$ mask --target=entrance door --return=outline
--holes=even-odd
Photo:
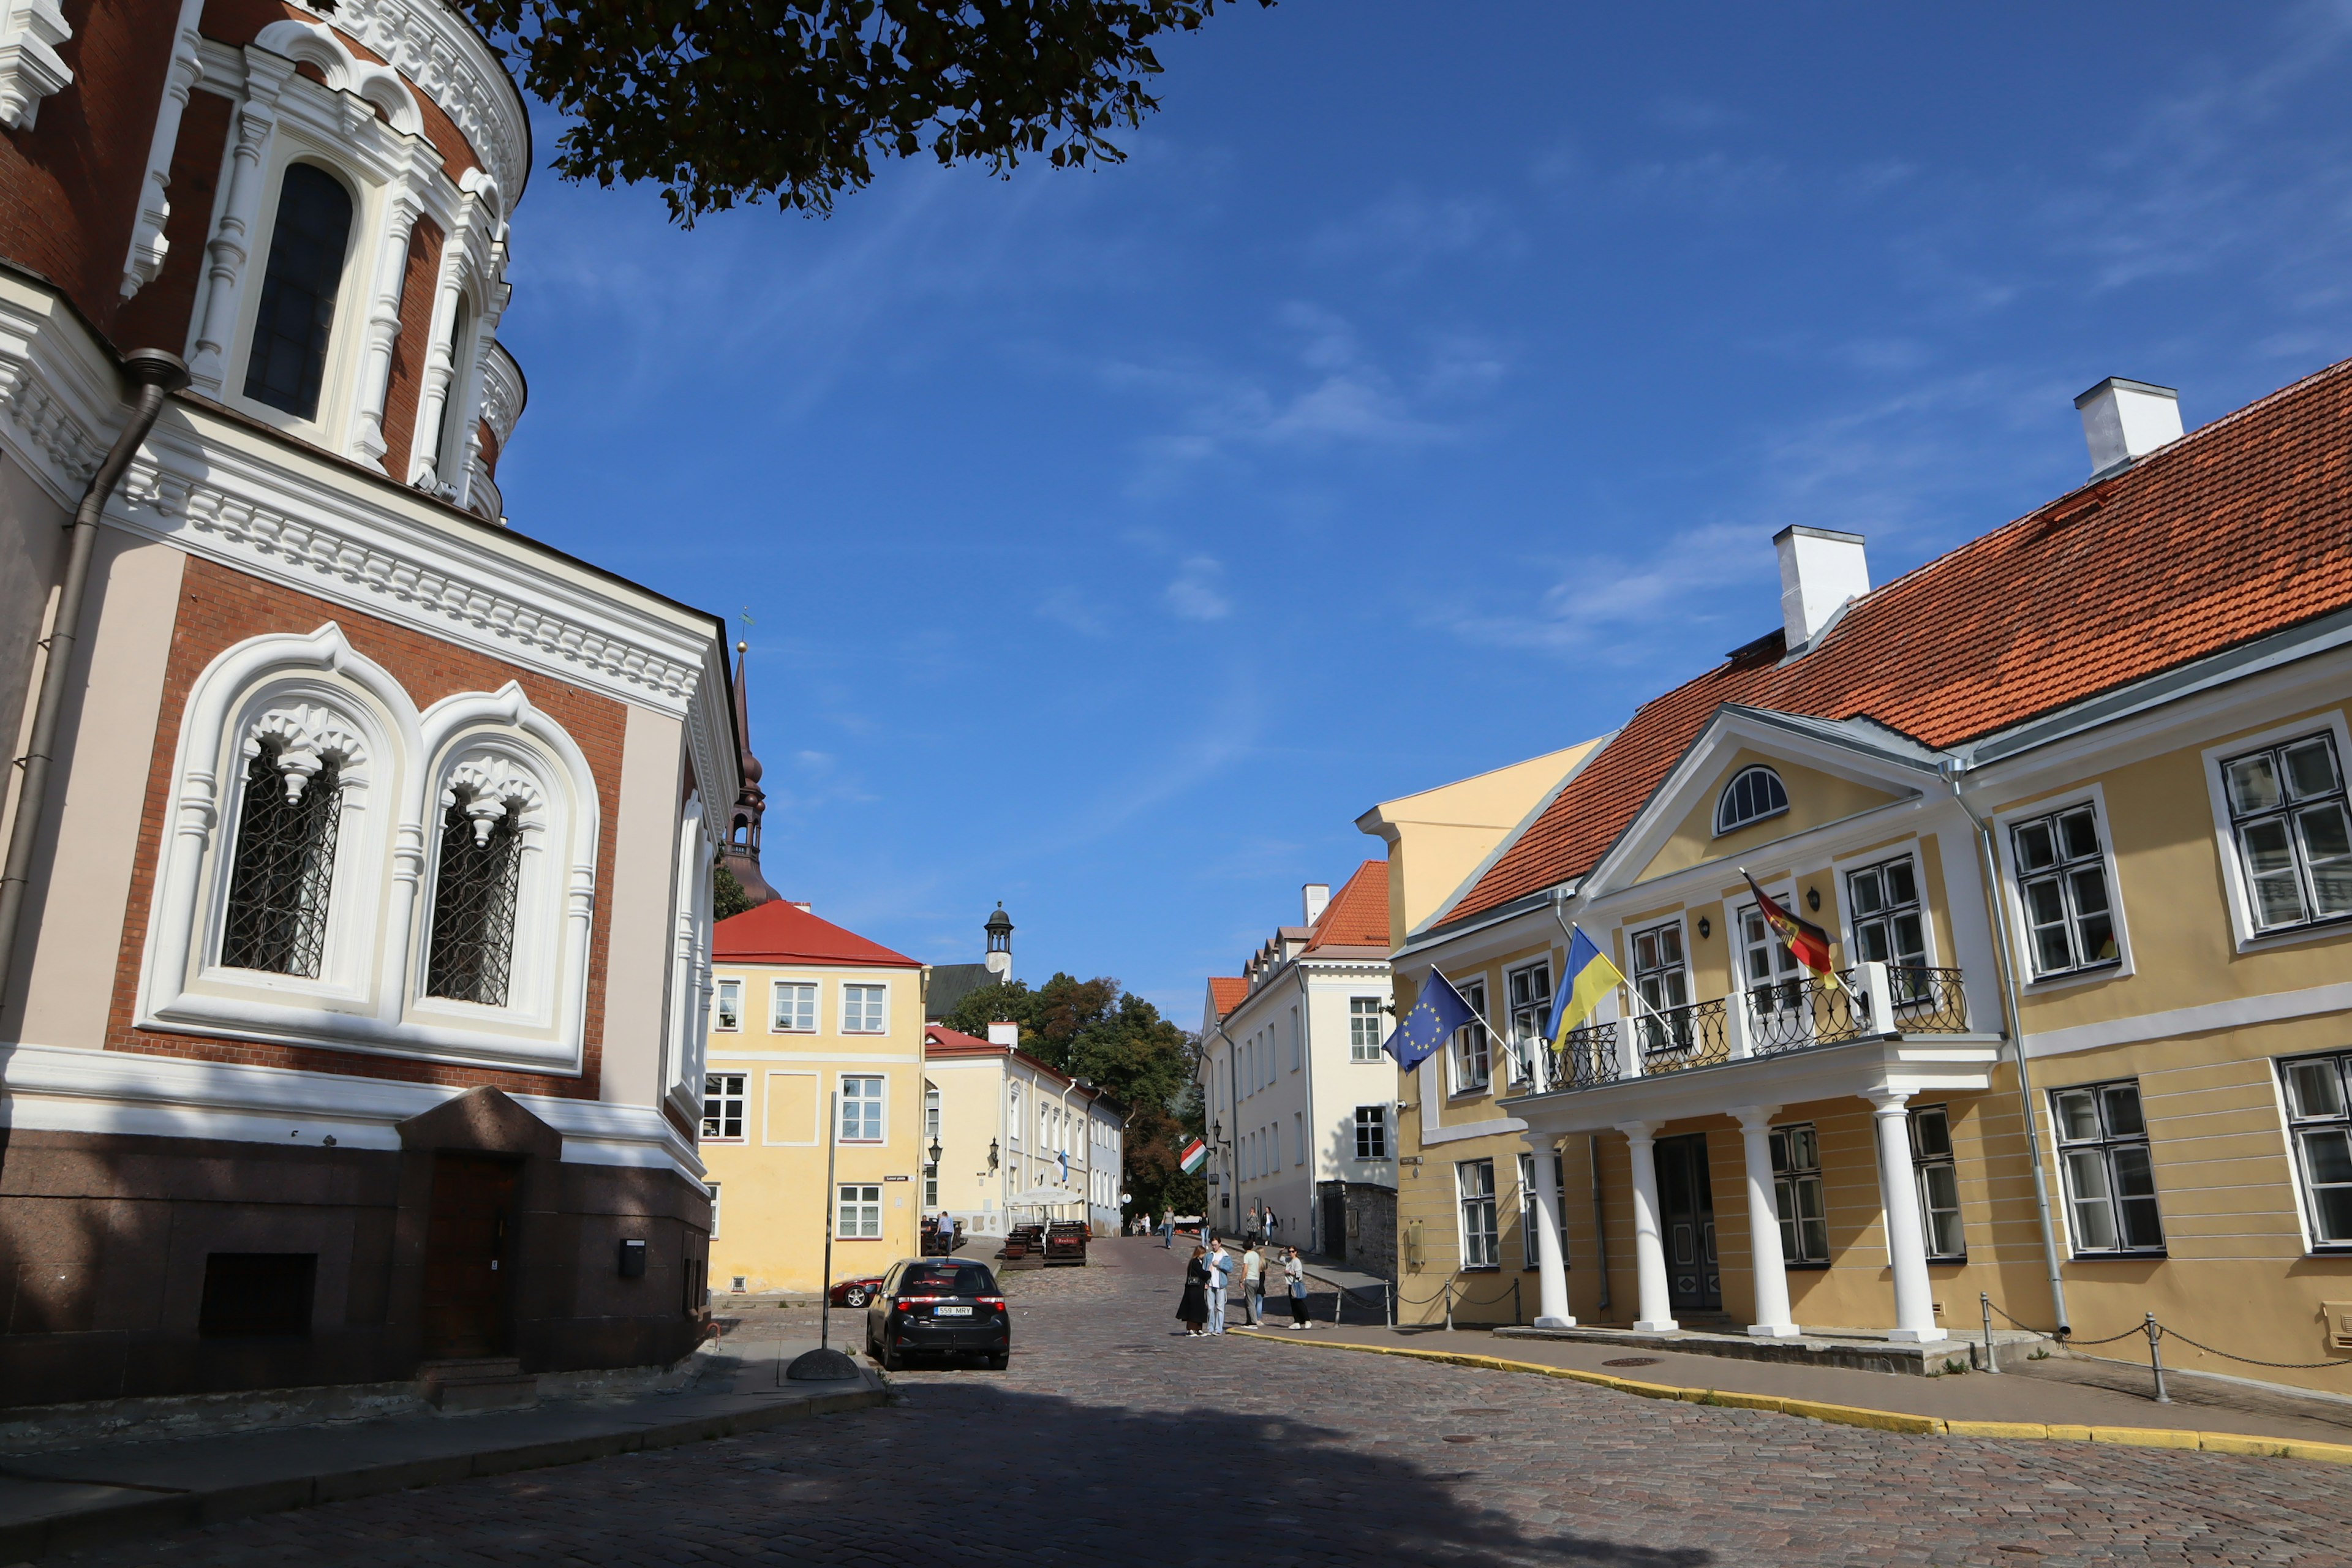
[[[1705,1133],[1659,1139],[1654,1146],[1671,1307],[1698,1310],[1720,1310],[1721,1297],[1715,1224]]]
[[[1326,1192],[1322,1198],[1322,1215],[1324,1222],[1323,1253],[1327,1258],[1344,1262],[1349,1257],[1346,1204],[1343,1188],[1339,1194]]]
[[[436,1155],[424,1269],[423,1352],[427,1360],[496,1356],[509,1353],[514,1197],[519,1169],[512,1162],[480,1155],[444,1152]]]

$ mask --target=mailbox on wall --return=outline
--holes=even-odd
[[[645,1277],[646,1263],[646,1243],[644,1239],[625,1238],[619,1241],[618,1269],[620,1277],[625,1279],[638,1279]]]

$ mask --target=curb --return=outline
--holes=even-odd
[[[1230,1332],[1271,1342],[1410,1358],[1478,1369],[1534,1374],[1584,1384],[1637,1396],[1731,1408],[1759,1410],[1881,1431],[1979,1438],[2078,1441],[2352,1465],[2352,1446],[2230,1434],[2170,1429],[1962,1420],[1832,1404],[1804,1399],[1649,1383],[1586,1371],[1470,1353],[1291,1339],[1243,1328]]]
[[[517,1445],[488,1451],[383,1463],[309,1476],[126,1500],[0,1529],[0,1563],[21,1563],[49,1555],[257,1515],[473,1479],[478,1479],[727,1437],[803,1418],[878,1406],[887,1403],[890,1389],[887,1384],[629,1430]]]

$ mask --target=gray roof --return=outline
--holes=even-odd
[[[997,983],[996,977],[984,963],[935,964],[930,968],[926,1005],[926,1023],[942,1022],[967,995]]]

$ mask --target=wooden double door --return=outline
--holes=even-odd
[[[422,1349],[425,1360],[495,1357],[511,1353],[517,1197],[521,1167],[518,1161],[492,1156],[444,1152],[436,1155],[424,1270]]]
[[[1719,1266],[1706,1137],[1702,1132],[1656,1140],[1654,1152],[1670,1305],[1676,1310],[1719,1310],[1722,1303]]]

